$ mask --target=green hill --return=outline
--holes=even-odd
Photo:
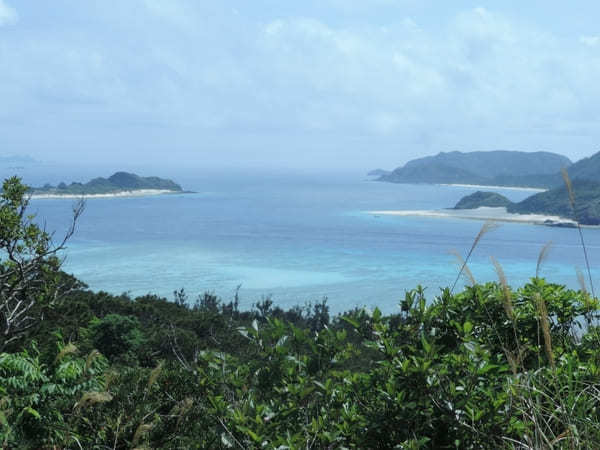
[[[484,206],[487,207],[507,207],[513,203],[507,198],[499,194],[491,192],[478,191],[463,198],[455,205],[454,209],[472,209]]]

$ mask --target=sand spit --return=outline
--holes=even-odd
[[[505,190],[527,191],[534,192],[544,192],[548,189],[528,187],[508,186],[483,185],[469,184],[439,184],[442,186],[446,186],[466,188],[484,189]]]
[[[489,220],[503,222],[528,223],[530,224],[565,227],[576,227],[576,222],[572,220],[558,216],[535,214],[520,214],[508,213],[504,207],[481,207],[476,209],[462,210],[447,209],[439,210],[406,210],[368,211],[368,214],[376,216],[384,215],[414,217],[453,218],[476,220]]]
[[[141,190],[121,191],[112,193],[100,194],[76,195],[78,194],[33,194],[31,198],[34,199],[76,199],[83,198],[87,199],[100,198],[112,198],[135,197],[141,197],[159,195],[181,193],[181,192],[169,190],[149,189],[139,189]]]

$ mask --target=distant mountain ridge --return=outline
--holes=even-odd
[[[565,156],[549,152],[528,152],[500,150],[490,151],[462,152],[457,151],[449,152],[442,152],[434,156],[430,156],[413,160],[393,171],[388,175],[381,176],[378,180],[397,183],[469,184],[512,186],[548,187],[553,184],[557,175],[562,168],[571,166],[572,162]]]
[[[155,177],[142,177],[133,173],[123,172],[117,172],[108,178],[97,177],[84,184],[76,182],[72,182],[71,184],[61,183],[57,186],[45,185],[44,187],[34,188],[31,190],[34,195],[44,194],[59,195],[93,195],[145,190],[156,190],[178,192],[183,192],[183,188],[172,180]]]

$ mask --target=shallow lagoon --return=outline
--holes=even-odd
[[[171,298],[174,290],[184,287],[191,298],[206,291],[214,292],[228,301],[240,284],[241,305],[246,308],[267,295],[283,308],[327,297],[334,313],[356,306],[378,306],[386,312],[394,312],[405,290],[422,283],[431,297],[439,292],[439,287],[452,285],[458,269],[451,248],[466,253],[482,224],[478,221],[444,218],[375,216],[364,213],[369,210],[433,209],[451,206],[474,189],[465,187],[418,185],[399,185],[369,181],[359,173],[284,173],[280,172],[248,173],[226,171],[198,174],[181,170],[166,174],[155,171],[159,175],[170,176],[197,194],[135,198],[91,199],[67,252],[65,268],[86,282],[92,289],[136,295],[155,293]],[[507,223],[485,237],[473,255],[471,270],[479,281],[496,279],[489,257],[493,256],[501,262],[511,285],[519,285],[534,275],[537,257],[542,245],[551,240],[555,244],[543,269],[543,275],[556,282],[577,286],[575,267],[585,267],[576,230]],[[64,230],[72,200],[32,200],[32,208],[51,230]],[[600,230],[584,230],[594,269],[600,264]],[[502,194],[514,200],[525,199],[531,192],[502,190]],[[24,179],[31,183],[41,182],[43,174],[27,173]],[[53,182],[60,177],[70,181],[68,174],[54,175]]]

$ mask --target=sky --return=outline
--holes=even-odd
[[[43,161],[86,163],[134,163],[177,164],[188,167],[303,167],[394,168],[413,158],[440,152],[502,149],[559,152],[575,160],[600,150],[600,2],[582,0],[575,4],[552,0],[455,1],[409,0],[230,0],[213,1],[191,0],[0,0],[0,154],[29,155]]]

